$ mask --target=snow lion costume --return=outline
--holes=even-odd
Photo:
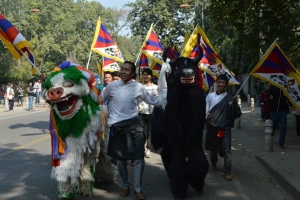
[[[77,194],[88,196],[92,194],[94,178],[93,177],[95,167],[100,150],[100,140],[102,127],[101,116],[100,112],[102,108],[97,104],[98,90],[92,85],[95,81],[94,75],[91,72],[80,66],[66,61],[54,69],[46,81],[44,85],[46,89],[45,96],[46,101],[51,105],[50,114],[50,130],[52,146],[52,168],[51,178],[58,180],[58,196],[64,198],[73,198]]]

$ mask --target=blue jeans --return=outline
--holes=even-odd
[[[38,91],[36,91],[36,99],[35,104],[40,104],[40,92]]]
[[[224,155],[224,162],[223,171],[226,172],[231,172],[231,129],[226,129],[224,133],[222,147],[224,148],[222,148]],[[210,157],[211,163],[217,163],[218,159],[218,150],[213,150],[215,151],[210,151]]]
[[[140,159],[142,160],[134,160],[134,187],[135,191],[140,192],[142,191],[142,181],[145,163],[144,159]],[[130,187],[130,180],[128,176],[127,165],[127,160],[116,160],[120,180],[122,188],[125,189],[131,188]]]
[[[28,110],[34,109],[33,108],[33,104],[34,96],[28,96]]]
[[[274,135],[274,133],[277,127],[279,121],[280,125],[280,129],[279,144],[281,146],[285,145],[284,144],[286,132],[287,122],[287,111],[285,110],[280,112],[275,112],[271,111],[270,114],[270,118],[273,122],[273,131],[272,135]]]

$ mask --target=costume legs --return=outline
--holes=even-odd
[[[134,187],[135,191],[140,192],[141,192],[142,188],[141,186],[142,184],[142,180],[145,163],[144,159],[140,159],[142,160],[135,160],[134,171]],[[124,189],[128,189],[130,186],[130,180],[128,177],[127,164],[127,160],[116,160],[117,165],[119,174],[119,177],[121,181],[122,187]]]
[[[202,144],[202,137],[201,139],[202,133],[201,136],[199,136],[193,140],[194,144],[190,145],[193,147],[190,150],[188,159],[187,164],[188,179],[190,184],[194,188],[197,193],[201,193],[203,192],[204,182],[206,176],[208,172],[209,164],[201,144]]]
[[[186,157],[185,158],[186,153],[184,149],[182,148],[173,148],[172,151],[172,160],[169,166],[169,171],[168,169],[169,174],[171,189],[172,192],[175,197],[180,198],[184,198],[186,195],[186,193],[188,186],[187,170]]]

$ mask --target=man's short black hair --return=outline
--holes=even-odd
[[[122,64],[130,64],[132,67],[133,77],[131,78],[135,79],[136,77],[136,66],[133,62],[129,61],[126,61]]]
[[[222,74],[218,76],[217,77],[216,81],[220,80],[224,80],[226,83],[227,85],[229,81],[229,80],[227,76],[223,74]]]
[[[112,76],[116,76],[120,77],[120,72],[118,71],[114,71],[112,74]]]
[[[108,71],[107,71],[105,72],[104,73],[104,77],[106,74],[110,74],[112,77],[112,72]]]
[[[152,77],[153,77],[153,73],[151,69],[149,68],[145,68],[144,70],[143,68],[142,74],[146,73]]]

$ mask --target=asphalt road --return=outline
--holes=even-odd
[[[30,112],[23,109],[15,109],[15,112],[8,112],[1,108],[0,115],[0,200],[13,200],[30,199],[39,200],[46,199],[53,200],[58,199],[56,196],[56,181],[50,179],[51,165],[50,150],[50,138],[48,130],[49,112],[46,108],[37,109]],[[229,182],[224,179],[222,169],[222,160],[219,159],[218,165],[219,169],[215,171],[210,170],[207,177],[203,196],[198,196],[191,187],[186,199],[195,200],[261,200],[293,200],[281,187],[261,164],[254,157],[255,153],[259,152],[264,150],[264,141],[258,140],[258,130],[265,128],[259,124],[251,114],[246,112],[243,116],[242,121],[242,129],[232,129],[232,173],[234,177],[233,181]],[[160,157],[157,153],[152,153],[152,158],[146,158],[146,165],[143,182],[143,190],[147,200],[172,200],[173,198],[168,183],[168,179],[163,167]],[[123,198],[119,196],[120,188],[117,183],[107,183],[99,182],[95,184],[94,194],[90,199],[116,200],[121,199],[127,200],[135,198],[132,192],[128,197]],[[132,177],[132,167],[129,167],[130,177]],[[79,196],[75,199],[89,199],[86,197],[81,197]]]

